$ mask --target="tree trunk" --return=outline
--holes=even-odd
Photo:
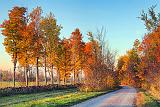
[[[29,81],[33,81],[32,78],[33,74],[32,73],[32,65],[29,70]]]
[[[14,63],[14,69],[13,80],[14,88],[15,86],[15,80],[16,70],[17,58],[17,53],[15,54]]]
[[[74,77],[74,81],[73,85],[77,84],[76,83],[76,79],[75,68],[74,70],[74,75],[73,73]]]
[[[45,56],[45,83],[47,86],[47,75],[46,62],[46,54]]]
[[[66,75],[67,77],[66,73],[66,69],[65,67],[64,79],[64,85],[66,85],[67,78]]]
[[[53,75],[53,64],[51,67],[51,83],[54,84]]]
[[[25,77],[26,85],[28,88],[28,65],[25,70]]]
[[[60,84],[60,72],[58,67],[57,72],[57,77],[58,75],[57,82],[59,86]]]
[[[24,72],[23,76],[24,74],[24,79],[20,82],[25,82],[25,71],[26,67],[22,67],[24,68],[24,70],[23,68]]]
[[[13,80],[14,88],[15,86],[15,75],[16,65],[14,61],[14,69]]]
[[[82,63],[81,65],[80,73],[79,80],[80,80],[79,83],[83,82],[82,81]]]
[[[36,86],[39,86],[39,70],[38,66],[39,62],[38,63],[39,57],[37,57],[36,60],[36,70],[37,68],[36,75]]]
[[[66,75],[64,78],[64,85],[66,85]]]
[[[29,67],[27,59],[27,57],[25,59],[25,68],[24,66],[25,78],[26,85],[28,88],[28,71]],[[26,56],[28,56],[27,54],[27,50],[26,52]]]
[[[79,72],[76,74],[77,78],[76,76],[77,79],[76,84],[78,84],[80,80],[79,77]]]

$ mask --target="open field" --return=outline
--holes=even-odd
[[[0,106],[11,107],[38,107],[36,106],[45,107],[51,106],[54,107],[63,106],[67,106],[75,104],[96,96],[101,95],[107,92],[80,92],[75,89],[68,89],[66,90],[56,90],[45,92],[33,94],[16,95],[13,96],[5,97],[0,98]]]
[[[13,87],[13,82],[0,82],[0,88]],[[26,86],[25,82],[16,82],[16,86],[14,87],[22,87]],[[29,86],[36,86],[36,82],[29,82]],[[39,82],[40,86],[45,85],[45,82]],[[51,82],[46,83],[49,84],[51,84]]]

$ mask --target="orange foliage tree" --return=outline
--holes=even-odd
[[[101,33],[103,32],[103,28],[101,32],[100,32],[96,35],[97,39],[95,39],[92,33],[93,32],[89,32],[88,34],[89,38],[90,41],[86,43],[84,50],[85,55],[85,59],[84,72],[84,82],[82,86],[83,87],[80,87],[81,90],[90,91],[106,90],[106,89],[115,87],[116,85],[116,78],[115,80],[116,73],[114,69],[115,57],[115,53],[114,53],[107,47],[105,47],[105,43],[102,38],[104,38],[105,34]]]
[[[83,71],[82,70],[83,57],[82,59],[83,53],[83,49],[82,34],[81,35],[80,31],[77,27],[74,32],[72,32],[70,40],[71,42],[71,49],[72,55],[71,53],[72,57],[72,59],[71,63],[72,61],[73,72],[74,84],[75,84],[77,83],[79,79],[78,78],[78,74]]]
[[[48,67],[50,67],[51,79],[52,85],[53,83],[53,66],[57,67],[56,66],[55,62],[56,60],[56,54],[58,53],[56,53],[59,43],[60,38],[59,37],[61,28],[62,28],[59,24],[58,26],[55,18],[53,14],[51,12],[49,15],[43,18],[42,18],[40,26],[43,34],[43,44],[44,52],[43,50],[44,55],[43,53],[44,58],[45,74],[45,80],[47,85],[46,68],[48,64]]]
[[[140,19],[144,21],[146,27],[148,32],[147,33],[143,38],[141,44],[137,39],[134,43],[134,45],[132,49],[128,52],[126,56],[128,57],[127,66],[125,70],[125,72],[131,73],[131,78],[134,83],[130,85],[141,87],[144,89],[149,90],[151,93],[153,95],[160,98],[159,94],[157,94],[160,90],[160,85],[159,87],[160,81],[159,77],[160,73],[160,25],[159,27],[160,21],[160,16],[154,11],[155,6],[151,6],[153,7],[149,8],[148,13],[146,13],[143,11],[140,17]],[[117,71],[123,75],[125,74],[125,73],[120,72],[123,71],[123,66],[125,66],[124,60],[123,62],[124,57],[120,57],[118,61],[117,67]]]
[[[3,43],[5,47],[7,53],[9,53],[12,57],[13,62],[14,66],[14,73],[13,77],[14,87],[15,85],[15,74],[17,62],[19,53],[21,53],[23,46],[22,48],[23,43],[23,39],[22,32],[24,31],[26,24],[26,18],[25,14],[26,12],[26,8],[22,7],[13,7],[13,9],[9,11],[9,19],[4,21],[1,26],[2,29],[3,27],[2,34],[3,35],[5,36],[4,43]]]
[[[148,13],[143,12],[142,16],[141,14],[141,18],[145,23],[146,27],[148,31],[148,35],[147,33],[143,38],[142,42],[139,48],[139,49],[141,52],[141,56],[143,68],[145,79],[145,83],[143,87],[145,89],[150,90],[153,95],[158,97],[160,98],[157,93],[159,93],[160,89],[160,85],[159,87],[160,81],[159,77],[160,73],[160,25],[159,27],[160,22],[160,18],[159,13],[156,13],[154,9],[155,9],[156,6],[151,6],[153,7],[149,8]]]
[[[36,84],[38,87],[39,83],[39,60],[42,54],[42,47],[43,49],[42,44],[42,37],[43,39],[42,34],[42,32],[40,28],[41,15],[42,11],[41,7],[38,7],[34,9],[33,10],[30,14],[29,17],[30,15],[31,20],[30,25],[32,29],[33,36],[32,41],[32,46],[31,44],[32,48],[33,56],[35,57],[36,61],[35,60],[36,64]]]

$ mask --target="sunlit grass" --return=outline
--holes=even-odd
[[[147,93],[142,91],[143,92],[138,92],[137,94],[136,103],[137,107],[159,107],[160,105],[158,105],[158,104],[155,100],[154,98],[153,100],[153,97]]]
[[[0,98],[0,106],[13,107],[48,107],[53,106],[51,107],[65,106],[69,106],[83,101],[99,95],[106,93],[107,92],[80,92],[75,89],[71,89],[69,90],[60,90],[62,91],[55,90],[47,92],[33,94],[17,95],[8,97],[4,97]]]
[[[153,99],[150,95],[145,92],[144,91],[144,96],[145,102],[144,107],[159,107],[160,105],[158,105],[158,103],[154,100],[156,99]]]
[[[23,94],[11,96],[3,97],[0,98],[0,106],[6,106],[8,107],[10,105],[22,103],[22,102],[26,102],[38,100],[46,98],[59,96],[64,95],[68,93],[72,93],[78,91],[75,89],[67,89],[65,90],[56,90],[44,92],[31,94]]]
[[[74,104],[85,100],[98,95],[103,93],[101,92],[87,92],[89,93],[83,92],[75,92],[71,93],[65,94],[61,96],[53,97],[44,98],[39,100],[31,101],[23,103],[19,103],[19,104],[12,105],[12,107],[34,107],[32,106],[39,107],[48,107],[53,106],[51,107],[64,106],[70,106]]]

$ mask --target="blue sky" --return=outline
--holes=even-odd
[[[109,43],[111,48],[117,50],[119,55],[121,55],[131,48],[135,39],[142,39],[143,36],[146,31],[143,22],[137,18],[140,14],[142,10],[146,10],[151,6],[157,4],[157,11],[160,12],[160,0],[0,0],[0,23],[2,23],[4,19],[8,19],[8,10],[10,10],[15,6],[22,6],[27,7],[29,12],[34,8],[38,6],[41,6],[43,10],[43,15],[45,15],[50,12],[53,12],[57,20],[58,24],[62,24],[63,28],[61,32],[61,37],[69,37],[70,33],[76,28],[80,28],[85,40],[85,38],[88,31],[96,32],[96,28],[100,28],[103,26],[106,28],[107,32],[106,36],[107,40]],[[10,60],[10,56],[6,53],[3,45],[2,45],[4,37],[0,35],[0,68],[10,69],[12,66],[12,64]]]

